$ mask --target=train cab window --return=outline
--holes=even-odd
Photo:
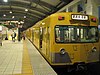
[[[60,36],[61,35],[60,30],[59,28],[56,28],[56,40],[57,42],[61,41]]]
[[[67,26],[56,26],[55,28],[55,32],[56,42],[71,42],[72,40],[75,41],[75,40],[74,31],[75,33],[74,27],[73,29],[70,25],[69,27]]]
[[[88,38],[92,41],[94,41],[98,40],[98,32],[97,28],[95,28],[91,27],[88,32]]]
[[[85,42],[97,42],[99,37],[98,36],[98,31],[97,27],[91,26],[69,26],[65,25],[67,26],[56,26],[55,29],[55,41],[58,43],[67,43],[80,42],[80,43]]]

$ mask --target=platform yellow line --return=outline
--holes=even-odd
[[[33,75],[33,72],[30,60],[29,53],[27,47],[25,39],[23,42],[23,54],[22,67],[22,74],[13,74],[16,75]]]

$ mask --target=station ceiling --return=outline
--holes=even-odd
[[[72,1],[74,0],[8,0],[8,2],[4,2],[3,0],[0,0],[0,21],[24,21],[22,28],[22,30],[24,30],[32,26],[37,22],[40,20],[41,20],[51,14],[56,12],[63,7]]]

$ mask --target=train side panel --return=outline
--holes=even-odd
[[[87,17],[83,15],[85,14],[75,13],[56,13],[58,14],[54,14],[37,23],[37,24],[32,27],[33,28],[31,32],[31,35],[29,32],[28,36],[33,36],[31,37],[30,38],[34,44],[48,61],[51,65],[71,65],[77,63],[88,63],[95,62],[99,61],[99,47],[98,42],[83,42],[85,43],[81,42],[76,42],[78,39],[77,35],[75,35],[79,33],[75,33],[78,32],[79,32],[80,38],[81,36],[82,41],[86,40],[88,38],[84,38],[83,35],[84,34],[85,36],[86,32],[86,29],[90,27],[94,27],[95,30],[97,26],[97,21],[98,21],[95,17],[91,16],[89,16],[89,20],[85,20],[81,21],[80,22],[79,17],[78,20],[72,20],[72,17],[71,17],[73,14],[78,14],[78,17],[81,15],[81,17]],[[60,35],[62,37],[66,35],[63,33],[69,34],[67,35],[70,37],[68,37],[71,42],[61,43],[62,42],[58,43],[57,40],[59,38],[56,38],[58,32],[59,33],[62,32]],[[73,43],[73,39],[71,40],[70,39],[74,37],[74,36],[76,37]],[[66,28],[68,29],[65,29],[66,31],[65,33],[64,30],[64,28]],[[75,31],[71,31],[74,30],[74,29],[76,28],[76,32]],[[92,22],[91,19],[94,19]],[[76,15],[74,15],[75,18]],[[83,31],[84,29],[84,33]],[[84,28],[81,28],[82,27]],[[30,30],[29,31],[30,33]]]
[[[34,43],[34,44],[44,56],[49,62],[50,60],[49,61],[50,57],[50,27],[48,26],[50,26],[49,22],[50,24],[50,19],[48,18],[46,19],[41,22],[36,24],[36,26],[33,26],[33,33],[32,34],[34,35],[32,35],[34,38],[32,42]]]

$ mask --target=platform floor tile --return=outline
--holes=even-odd
[[[17,67],[19,66],[22,66],[22,55],[23,51],[22,53],[23,49],[23,42],[22,41],[20,42],[15,41],[17,42],[8,41],[7,39],[7,41],[3,41],[3,44],[0,48],[0,75],[7,75],[15,73],[21,73],[21,69],[22,71],[21,67]]]

